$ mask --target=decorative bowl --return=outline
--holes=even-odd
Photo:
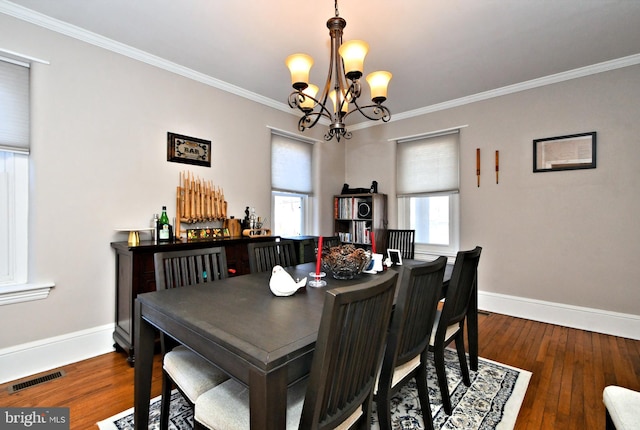
[[[322,258],[322,266],[323,270],[331,274],[333,278],[343,280],[352,279],[356,277],[368,266],[371,259],[371,253],[361,248],[356,248],[354,245],[348,244],[323,249]]]

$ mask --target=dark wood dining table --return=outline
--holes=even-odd
[[[269,289],[270,271],[222,279],[210,284],[157,291],[138,295],[136,301],[136,325],[135,340],[137,347],[135,367],[134,429],[148,429],[151,382],[156,329],[162,331],[216,365],[233,377],[249,387],[250,399],[251,428],[263,430],[285,429],[286,424],[286,387],[305,377],[309,373],[321,317],[326,289],[358,284],[386,274],[363,274],[352,280],[336,280],[327,275],[327,286],[320,288],[307,287],[288,297],[275,297]],[[286,268],[293,278],[303,278],[315,270],[314,262]],[[451,276],[451,268],[447,269],[446,279]]]

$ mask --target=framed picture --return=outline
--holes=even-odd
[[[211,167],[211,141],[191,137],[168,132],[167,135],[167,161]]]
[[[388,257],[393,265],[402,265],[402,256],[400,250],[394,249],[388,249],[387,252]]]
[[[540,139],[533,140],[533,172],[542,172],[596,168],[596,132],[585,133]]]

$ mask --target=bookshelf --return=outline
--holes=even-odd
[[[370,250],[372,246],[371,237],[372,230],[376,245],[376,249],[379,253],[383,249],[387,225],[387,194],[344,194],[334,196],[334,231],[343,243],[350,243]]]

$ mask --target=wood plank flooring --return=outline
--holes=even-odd
[[[516,425],[516,430],[559,429],[604,429],[604,407],[602,403],[602,391],[606,385],[616,384],[640,391],[640,341],[610,336],[495,314],[479,315],[480,353],[482,357],[531,371],[532,377]],[[71,429],[97,429],[97,422],[133,406],[133,369],[127,364],[124,354],[114,352],[63,367],[66,376],[10,395],[7,388],[16,382],[0,385],[0,407],[70,407]],[[161,387],[160,356],[156,356],[151,396],[159,396]]]

